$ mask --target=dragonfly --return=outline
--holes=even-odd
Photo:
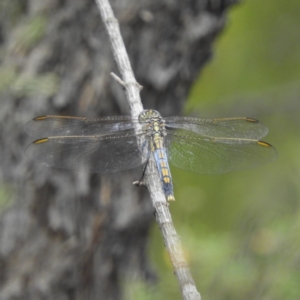
[[[27,146],[25,150],[26,156],[50,166],[88,171],[95,173],[109,173],[133,168],[147,164],[152,153],[158,170],[163,190],[168,201],[175,200],[172,180],[169,163],[180,169],[202,174],[216,174],[255,167],[273,161],[277,155],[276,149],[268,143],[259,140],[268,133],[268,128],[255,119],[245,117],[210,119],[180,116],[162,117],[158,111],[151,109],[142,111],[138,117],[121,116],[94,118],[49,115],[37,117],[25,125],[25,132],[38,139]]]

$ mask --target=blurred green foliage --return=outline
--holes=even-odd
[[[35,74],[37,75],[29,74],[17,74],[16,68],[12,67],[5,66],[0,69],[0,93],[8,92],[14,95],[21,96],[28,96],[28,97],[37,95],[48,96],[54,95],[58,88],[58,77],[53,73]]]
[[[11,91],[15,94],[21,96],[28,96],[41,95],[46,97],[54,95],[57,92],[59,84],[58,83],[58,77],[53,73],[46,73],[36,76],[19,76],[13,83],[11,87]]]
[[[186,106],[186,113],[197,112],[200,117],[223,117],[243,115],[259,119],[269,128],[270,134],[265,139],[278,149],[279,157],[274,163],[254,169],[220,175],[197,175],[172,168],[176,202],[170,205],[174,223],[181,237],[185,253],[198,288],[203,299],[221,300],[226,299],[286,299],[293,300],[300,299],[300,208],[300,188],[299,184],[300,172],[299,106],[300,84],[300,1],[248,0],[232,9],[226,29],[216,44],[215,56],[200,75],[192,90]],[[125,299],[148,299],[150,293],[153,299],[182,299],[159,229],[155,225],[153,229],[153,239],[150,252],[157,267],[160,282],[155,294],[148,290],[147,297],[141,297],[141,291]]]
[[[278,0],[277,1],[267,0],[263,1],[255,0],[245,1],[231,10],[229,21],[223,34],[217,43],[215,51],[215,56],[204,71],[200,76],[191,93],[191,96],[187,105],[187,109],[190,109],[201,104],[212,105],[223,102],[225,97],[232,98],[233,95],[238,95],[264,91],[267,87],[271,87],[294,81],[299,81],[300,55],[300,45],[299,20],[300,2],[295,0],[290,1]]]
[[[10,47],[15,52],[20,54],[24,54],[28,52],[34,45],[44,37],[47,23],[47,19],[42,16],[38,15],[27,19],[20,23],[15,30],[14,34],[14,38]]]
[[[7,185],[0,184],[0,211],[1,213],[3,209],[4,210],[8,207],[13,203],[14,194],[13,193],[13,188]]]
[[[25,63],[25,68],[21,69],[20,67],[25,59],[31,60],[34,55],[30,58],[25,57],[29,51],[33,49],[45,35],[47,24],[47,18],[41,15],[31,16],[20,21],[17,26],[13,27],[14,21],[20,13],[21,9],[18,5],[12,5],[5,1],[0,5],[0,9],[2,8],[6,10],[8,17],[5,19],[10,20],[10,24],[6,26],[12,26],[12,38],[8,44],[8,48],[0,47],[0,60],[6,62],[0,66],[0,93],[10,93],[17,96],[29,97],[32,96],[43,96],[45,97],[54,95],[57,91],[58,87],[58,78],[56,74],[52,73],[46,73],[40,74],[34,68],[30,69]],[[38,65],[31,62],[31,65]]]

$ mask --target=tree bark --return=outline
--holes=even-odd
[[[24,147],[31,139],[22,132],[23,123],[38,115],[51,114],[85,116],[99,116],[129,114],[122,88],[108,75],[112,71],[117,73],[106,34],[95,2],[91,0],[80,0],[14,1],[4,0],[0,6],[1,11],[0,26],[1,59],[0,74],[1,167],[0,172],[2,185],[10,189],[12,201],[2,210],[0,225],[0,299],[122,299],[121,278],[138,278],[150,283],[156,282],[156,274],[152,269],[146,253],[150,226],[154,220],[152,207],[145,189],[132,187],[131,183],[141,176],[141,170],[132,170],[104,176],[45,167],[28,160],[23,153]],[[163,116],[180,114],[187,94],[193,82],[212,53],[212,42],[225,25],[226,10],[236,0],[162,1],[150,0],[136,1],[132,0],[122,1],[111,1],[114,12],[120,23],[122,33],[137,80],[144,87],[141,94],[144,107],[159,110]]]

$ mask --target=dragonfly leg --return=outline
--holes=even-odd
[[[145,185],[143,181],[143,177],[144,178],[147,167],[148,166],[149,158],[146,160],[145,166],[144,164],[142,175],[139,181],[140,186],[141,185]]]
[[[143,179],[144,178],[147,166],[148,166],[149,158],[146,161],[146,162],[143,168],[142,176],[141,176],[140,180],[136,181],[133,182],[134,185],[138,187],[141,186],[146,186],[146,185]]]

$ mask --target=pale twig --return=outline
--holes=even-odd
[[[125,82],[119,77],[114,73],[112,72],[110,73],[113,78],[121,85],[125,88],[126,86]]]
[[[145,174],[145,184],[149,191],[150,195],[156,214],[156,218],[163,236],[165,245],[170,256],[174,268],[174,272],[177,278],[183,295],[183,299],[188,300],[201,300],[200,295],[196,288],[195,284],[183,255],[180,239],[174,227],[169,209],[162,186],[154,160],[151,154]],[[115,74],[111,74],[115,80],[121,84],[124,88],[132,116],[137,117],[143,109],[139,93],[142,87],[137,82],[133,73],[123,40],[120,33],[119,24],[114,15],[108,0],[96,0],[99,9],[111,43],[113,55],[119,69],[122,79]]]

